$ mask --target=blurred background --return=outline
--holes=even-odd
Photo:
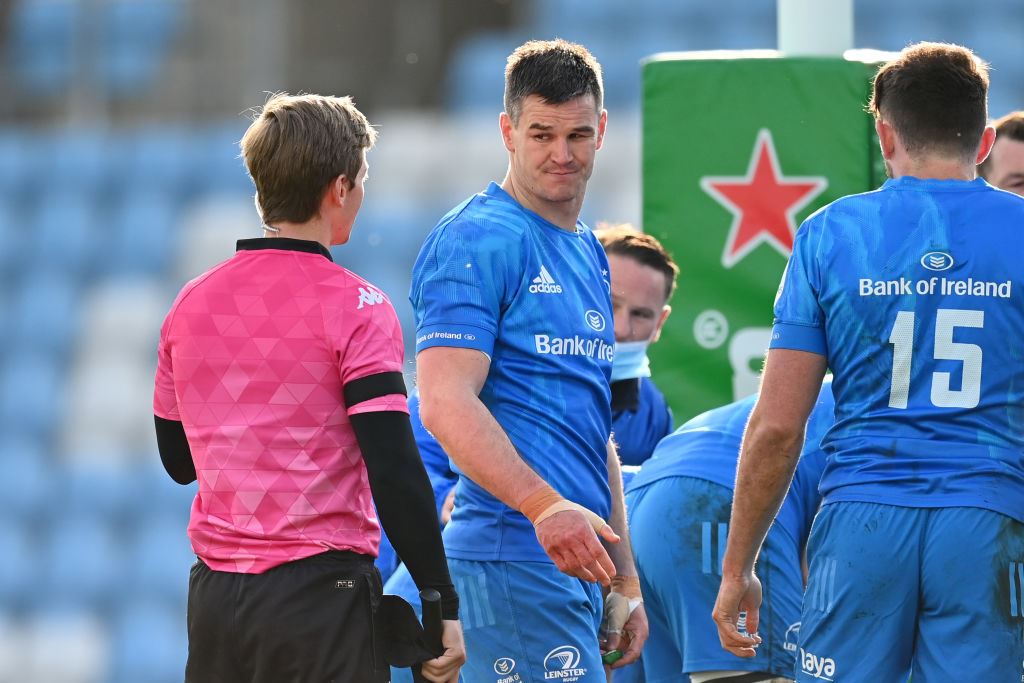
[[[152,433],[152,384],[158,328],[174,295],[184,282],[233,253],[235,239],[262,234],[236,144],[248,123],[247,113],[273,91],[351,94],[380,131],[365,202],[350,244],[336,250],[336,258],[389,293],[412,340],[407,290],[411,265],[423,236],[449,207],[504,174],[506,160],[497,132],[505,56],[524,39],[560,36],[585,43],[604,66],[610,124],[583,213],[583,219],[640,223],[640,59],[658,51],[776,48],[775,0],[102,0],[8,0],[0,5],[0,330],[0,470],[6,483],[0,496],[0,682],[180,682],[186,655],[185,596],[192,557],[185,529],[195,486],[178,487],[161,470]],[[916,40],[945,40],[969,45],[992,64],[991,115],[1024,107],[1024,4],[1017,0],[855,0],[855,46],[894,50]]]

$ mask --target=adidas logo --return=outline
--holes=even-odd
[[[529,288],[529,293],[544,293],[561,294],[563,290],[561,286],[556,283],[544,265],[542,264],[540,268],[540,272],[538,276],[534,278]]]

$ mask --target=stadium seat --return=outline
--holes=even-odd
[[[150,505],[144,503],[136,510],[136,522],[130,536],[131,542],[128,562],[133,569],[130,581],[124,587],[126,591],[138,596],[159,596],[170,604],[184,604],[187,597],[188,582],[190,568],[197,561],[187,534],[190,510],[185,506],[177,506],[173,509],[151,509]],[[164,486],[179,486],[167,478]]]
[[[39,264],[45,264],[80,277],[86,277],[92,274],[105,237],[104,228],[97,219],[97,212],[93,197],[86,191],[80,190],[73,185],[58,186],[57,190],[39,195],[28,225],[31,240],[29,257]]]
[[[185,5],[179,0],[105,0],[100,6],[98,21],[100,47],[98,57],[101,82],[110,94],[121,97],[140,94],[153,85],[162,66],[166,63],[170,46],[182,23]]]
[[[100,683],[105,681],[110,666],[109,638],[107,630],[96,614],[69,606],[56,606],[30,614],[26,621],[24,635],[23,669],[18,677],[11,680],[70,683]]]
[[[112,158],[110,151],[112,140],[103,129],[76,127],[70,127],[50,132],[39,147],[39,173],[51,187],[74,187],[76,194],[97,194],[106,190]],[[51,190],[47,189],[40,199],[47,202]]]
[[[51,353],[60,356],[69,352],[77,330],[79,297],[77,282],[68,272],[51,268],[47,266],[27,273],[20,279],[10,301],[9,340],[12,345],[8,348],[16,351],[30,350],[36,353]]]
[[[4,495],[0,501],[0,519],[14,520],[24,526],[33,524],[49,510],[56,500],[53,495],[56,485],[54,466],[47,452],[40,441],[24,437],[20,438],[6,434],[0,440],[0,463],[3,463],[6,486]]]
[[[66,421],[62,425],[61,444],[63,453],[70,457],[106,457],[121,462],[130,462],[137,452],[153,445],[154,433],[152,411],[153,369],[151,365],[140,363],[137,356],[103,352],[97,355],[81,356],[70,377],[67,391],[68,401]]]
[[[502,33],[481,33],[468,38],[455,49],[446,73],[446,106],[453,112],[487,110],[497,112],[502,110],[504,88],[503,81],[504,68],[509,53],[523,41],[513,35]]]
[[[31,529],[19,519],[7,516],[0,518],[0,556],[3,560],[0,564],[0,612],[8,610],[23,610],[31,604],[31,589],[37,586],[35,579],[38,571],[38,548],[32,537]]]
[[[23,130],[13,127],[0,128],[0,193],[6,205],[15,205],[21,208],[21,200],[29,192],[34,191],[42,180],[40,170],[43,159],[43,145],[38,136],[27,130]]]
[[[28,352],[7,358],[0,375],[0,432],[7,436],[44,440],[52,433],[54,424],[58,424],[64,410],[63,391],[63,377],[57,360],[49,354]]]
[[[183,679],[188,648],[185,614],[184,609],[151,600],[126,602],[118,609],[114,617],[111,632],[112,657],[110,683],[178,683]]]
[[[77,348],[82,361],[108,356],[133,358],[148,371],[154,366],[160,327],[173,301],[175,293],[162,278],[130,276],[110,277],[97,282],[86,294],[81,304],[82,325],[79,335]]]
[[[124,151],[122,157],[115,161],[118,187],[125,193],[156,190],[165,194],[173,201],[179,201],[193,191],[196,181],[195,177],[199,163],[195,142],[196,133],[183,126],[165,125],[161,126],[148,126],[124,135]]]
[[[83,4],[74,0],[24,0],[15,3],[11,11],[7,61],[23,86],[36,95],[54,97],[65,93],[76,73],[75,48],[76,33],[81,25],[81,13]]]
[[[121,533],[102,516],[81,513],[74,516],[54,519],[43,540],[40,587],[45,586],[45,592],[38,600],[45,607],[68,606],[97,610],[107,608],[119,598],[130,569],[125,560],[125,551]]]
[[[179,236],[180,244],[177,262],[172,272],[171,285],[176,289],[218,263],[233,256],[237,239],[262,236],[259,216],[253,204],[252,198],[236,194],[221,194],[201,198],[186,207],[182,216]]]
[[[196,131],[193,138],[195,166],[194,170],[195,190],[199,195],[237,194],[250,199],[254,193],[254,188],[240,156],[239,142],[248,125],[242,120],[207,127]]]
[[[110,218],[111,242],[102,267],[109,273],[124,274],[163,275],[174,260],[179,243],[177,237],[179,205],[170,194],[155,188],[123,194],[113,208]]]

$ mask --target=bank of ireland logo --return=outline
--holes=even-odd
[[[706,176],[700,179],[700,187],[733,215],[721,261],[724,268],[730,268],[737,264],[760,244],[768,244],[786,258],[791,254],[796,230],[796,214],[826,189],[828,182],[824,176],[783,176],[771,133],[767,128],[758,132],[745,176]]]
[[[585,312],[585,319],[588,325],[596,332],[602,332],[606,326],[606,321],[603,315],[598,311],[592,309]]]
[[[576,647],[569,645],[563,645],[552,650],[545,658],[543,663],[545,670],[549,672],[562,671],[577,669],[580,661],[580,655],[579,651]]]
[[[508,675],[514,670],[516,663],[514,659],[505,657],[496,660],[493,667],[495,672],[500,675]]]
[[[933,251],[925,254],[921,259],[921,265],[925,268],[932,271],[944,271],[950,269],[955,263],[953,258],[949,253],[937,251]]]

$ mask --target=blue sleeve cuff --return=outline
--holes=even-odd
[[[491,358],[495,339],[493,332],[471,325],[461,324],[435,324],[422,326],[417,329],[416,340],[416,353],[432,347],[443,347],[466,348],[478,350]]]
[[[824,328],[802,324],[776,322],[773,327],[769,349],[786,349],[804,351],[818,354],[827,357],[827,343]]]

